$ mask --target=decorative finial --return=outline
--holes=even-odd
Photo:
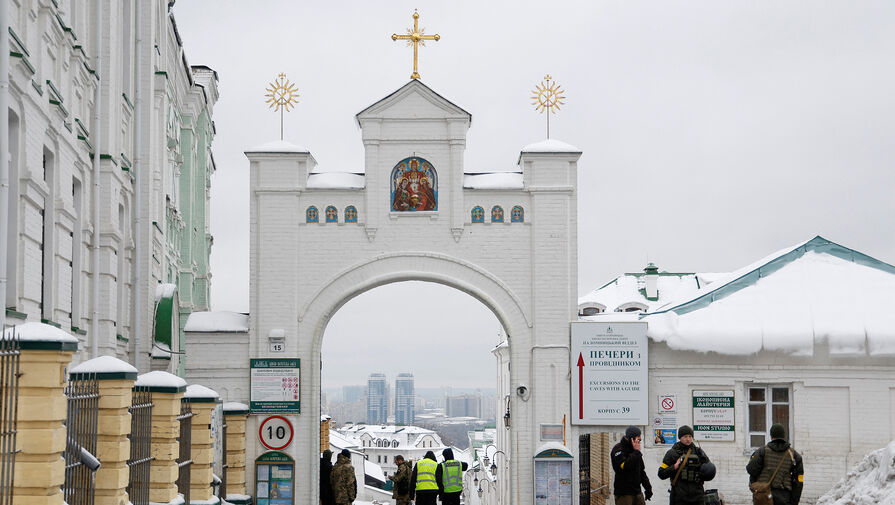
[[[425,29],[419,29],[418,26],[419,13],[415,10],[413,14],[414,25],[412,29],[407,28],[407,35],[403,35],[393,34],[391,37],[393,41],[400,40],[407,40],[407,46],[413,46],[413,72],[410,79],[419,79],[420,75],[418,72],[418,46],[425,46],[425,40],[435,40],[436,42],[440,40],[440,35],[424,35]]]
[[[561,88],[552,78],[548,73],[542,82],[538,84],[532,92],[533,105],[535,105],[536,110],[542,113],[547,110],[546,117],[547,137],[549,140],[549,123],[550,113],[555,114],[557,110],[560,110],[560,105],[564,105],[565,97]]]
[[[269,107],[281,113],[281,140],[283,140],[283,132],[284,112],[290,110],[298,100],[299,95],[298,90],[293,83],[287,79],[285,73],[280,73],[275,81],[270,83],[265,96],[269,98],[265,102],[270,104]]]

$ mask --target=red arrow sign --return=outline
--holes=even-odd
[[[583,368],[585,364],[581,353],[579,353],[579,358],[577,364],[579,371],[579,419],[583,419]]]

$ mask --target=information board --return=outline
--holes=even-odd
[[[535,459],[534,478],[535,505],[572,505],[572,459]]]
[[[250,359],[250,409],[252,414],[300,414],[300,358],[263,358],[261,359]]]
[[[735,441],[734,390],[693,390],[693,419],[694,439],[699,440],[722,441]]]
[[[288,455],[278,452],[267,452],[255,460],[255,505],[292,505],[294,501],[294,462]]]
[[[645,322],[586,322],[571,322],[571,337],[572,403],[573,407],[572,424],[581,425],[648,425],[648,349],[646,333],[647,326]]]

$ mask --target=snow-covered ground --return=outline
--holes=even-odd
[[[860,463],[850,470],[846,477],[839,482],[828,492],[817,501],[816,505],[895,505],[895,439],[885,447],[869,453]]]

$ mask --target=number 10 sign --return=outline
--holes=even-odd
[[[273,450],[281,450],[289,446],[293,438],[293,427],[287,419],[281,416],[269,416],[261,424],[259,430],[259,438],[262,445],[268,449]]]

